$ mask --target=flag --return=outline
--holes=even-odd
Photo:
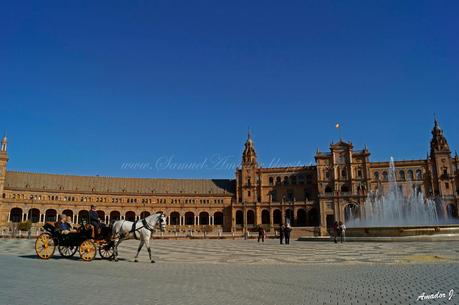
[[[335,126],[337,129],[340,128],[340,124],[338,123],[337,122]]]

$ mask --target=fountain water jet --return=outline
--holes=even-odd
[[[405,197],[396,180],[396,171],[393,157],[391,158],[388,176],[389,187],[386,193],[379,189],[375,192],[371,192],[368,196],[363,206],[350,210],[350,218],[347,224],[349,228],[356,227],[395,227],[418,226],[435,226],[440,224],[452,223],[455,219],[448,218],[439,220],[438,209],[442,205],[441,201],[426,198],[419,188],[411,182],[411,194]]]

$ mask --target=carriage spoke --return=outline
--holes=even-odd
[[[53,254],[55,250],[55,246],[54,241],[48,233],[42,233],[37,239],[35,243],[35,249],[37,256],[43,259],[47,259],[51,257]]]

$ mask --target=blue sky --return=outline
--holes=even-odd
[[[374,160],[426,158],[435,111],[452,149],[459,148],[459,56],[459,1],[172,1],[5,1],[0,4],[0,132],[6,132],[9,139],[10,170],[105,176],[219,178],[234,177],[233,165],[239,163],[249,125],[251,129],[260,161],[267,165],[313,163],[316,149],[327,150],[331,141],[338,139],[335,122],[342,123],[341,135],[359,149],[367,144]]]

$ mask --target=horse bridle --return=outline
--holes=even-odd
[[[145,228],[151,232],[155,231],[153,230],[155,229],[150,227],[150,226],[145,219],[146,218],[142,219],[142,223]],[[162,230],[162,220],[161,218],[166,215],[162,214],[159,217],[161,222],[160,223],[160,227]]]

